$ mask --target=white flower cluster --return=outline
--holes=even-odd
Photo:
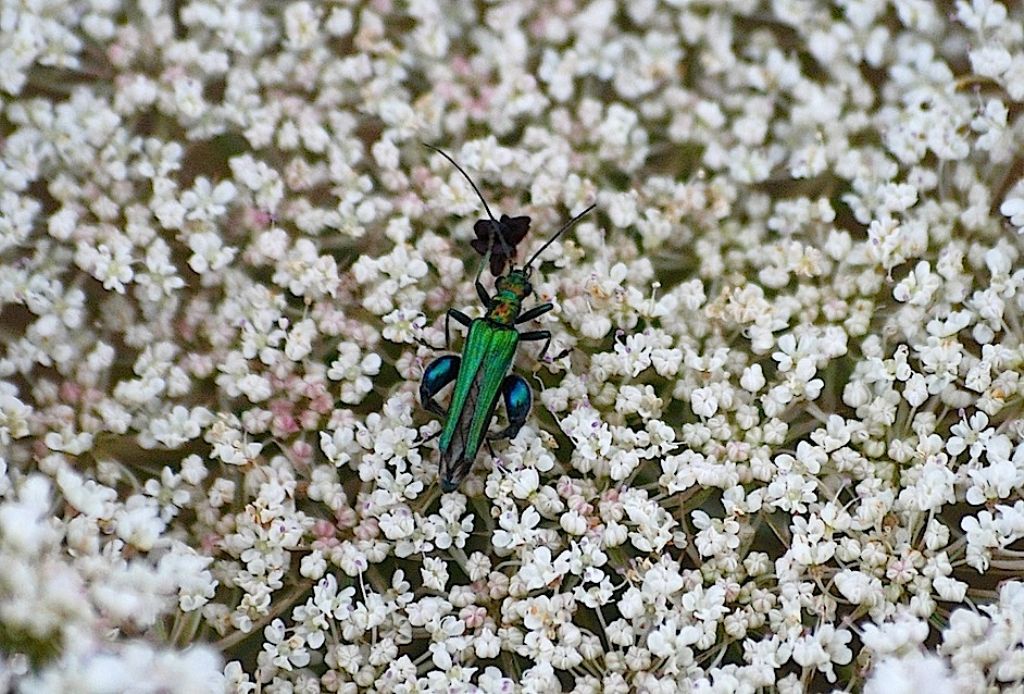
[[[208,569],[213,559],[166,535],[159,549],[153,548],[167,528],[159,509],[174,507],[140,493],[119,501],[116,489],[82,477],[61,455],[51,454],[39,462],[47,474],[31,473],[12,484],[12,472],[0,458],[0,621],[5,657],[0,673],[0,687],[9,691],[16,683],[23,691],[126,691],[140,681],[176,683],[180,691],[209,691],[224,686],[217,653],[207,646],[196,646],[182,653],[173,649],[170,642],[161,647],[129,635],[150,632],[168,615],[177,613],[182,621],[214,597],[217,583]],[[125,635],[114,642],[108,637],[112,629]],[[48,666],[41,669],[31,667],[44,661]]]
[[[852,0],[501,2],[142,2],[28,0],[0,6],[0,687],[21,692],[517,692],[992,691],[1024,688],[1024,589],[1019,543],[1024,537],[1024,10],[1019,3]],[[533,218],[517,259],[521,264],[573,213],[596,201],[598,207],[535,262],[530,302],[554,304],[534,325],[553,334],[549,360],[521,343],[514,367],[534,389],[534,410],[514,440],[485,446],[459,491],[443,495],[437,483],[437,421],[416,402],[420,378],[444,341],[448,308],[480,317],[473,223],[485,214],[466,179],[421,143],[441,145],[472,175],[494,211]]]

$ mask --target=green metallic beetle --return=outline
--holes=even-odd
[[[461,355],[448,355],[434,360],[425,368],[419,391],[421,402],[425,409],[446,419],[439,440],[441,488],[445,492],[454,492],[470,471],[483,442],[515,437],[525,423],[532,404],[532,392],[524,377],[508,373],[519,342],[545,340],[538,358],[544,358],[551,341],[551,333],[546,330],[519,332],[515,326],[534,319],[553,309],[553,303],[543,303],[522,313],[522,304],[534,292],[529,280],[534,260],[560,235],[597,206],[592,205],[564,225],[519,270],[510,264],[509,273],[496,279],[494,297],[488,295],[478,276],[475,285],[479,297],[486,308],[485,317],[474,319],[455,309],[448,309],[445,321],[446,344],[450,344],[450,319],[470,328]],[[500,396],[504,401],[509,425],[495,434],[487,435]],[[435,398],[438,393],[454,380],[455,384],[447,412]],[[499,231],[499,226],[484,201],[485,209]],[[470,180],[452,159],[442,152],[447,158]]]

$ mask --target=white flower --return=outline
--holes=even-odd
[[[948,438],[945,449],[953,456],[957,456],[969,447],[971,461],[977,460],[983,451],[989,438],[994,432],[988,429],[989,417],[983,412],[977,412],[971,416],[969,421],[962,420],[951,427],[950,433],[954,435]]]
[[[113,519],[118,536],[126,542],[144,551],[150,550],[159,538],[165,527],[165,522],[161,519],[159,507],[151,500],[140,495],[136,495],[129,498],[123,509],[119,509],[115,514]]]
[[[317,37],[319,27],[317,13],[306,1],[289,4],[284,14],[285,29],[289,48],[300,51],[311,47]]]
[[[220,270],[227,266],[233,259],[236,252],[235,248],[223,246],[221,238],[212,232],[200,232],[190,236],[188,241],[192,254],[188,260],[189,267],[198,274],[203,274]]]
[[[1012,56],[1006,48],[1000,45],[988,45],[970,51],[969,56],[973,71],[977,74],[997,79],[1010,68]]]
[[[1018,183],[1007,195],[999,208],[1000,213],[1009,218],[1011,223],[1021,232],[1024,233],[1024,185]]]
[[[500,549],[509,550],[528,544],[532,541],[536,533],[535,529],[541,518],[536,510],[531,505],[522,514],[521,518],[515,510],[502,513],[498,520],[500,528],[493,533],[492,540],[494,546]]]
[[[883,659],[875,665],[864,687],[865,694],[879,694],[926,691],[936,694],[953,694],[959,690],[945,662],[937,656],[923,654],[917,650],[902,656]]]
[[[1024,471],[1009,459],[994,460],[986,467],[979,469],[973,469],[966,471],[971,481],[966,493],[967,502],[974,505],[979,505],[1008,497],[1013,489],[1024,484]]]
[[[710,387],[695,389],[691,395],[691,406],[695,414],[704,417],[712,417],[717,412],[719,404]]]
[[[175,448],[192,439],[196,438],[200,435],[202,427],[210,423],[212,419],[210,412],[204,408],[196,408],[191,411],[181,406],[175,406],[165,418],[153,419],[150,423],[150,433],[155,441],[168,448]]]
[[[342,381],[341,401],[350,404],[357,404],[372,390],[373,384],[369,376],[378,375],[382,361],[379,354],[372,352],[361,355],[361,351],[358,346],[350,342],[343,342],[338,345],[338,358],[330,365],[327,375],[329,379]]]
[[[571,535],[582,535],[587,529],[587,521],[577,510],[570,510],[562,515],[559,521],[561,528]]]
[[[847,570],[837,574],[835,579],[837,588],[843,596],[853,604],[872,605],[883,598],[882,593],[882,585],[878,579],[858,571],[851,571]]]
[[[1006,6],[993,0],[972,0],[968,2],[964,0],[959,0],[956,4],[957,11],[956,18],[970,29],[975,30],[993,29],[1001,25],[1007,17]]]
[[[181,195],[181,204],[188,210],[184,217],[189,220],[209,220],[224,214],[228,203],[235,197],[236,189],[230,181],[222,181],[215,188],[206,177],[199,176],[195,181],[192,188]]]
[[[411,343],[418,330],[426,324],[426,318],[420,315],[414,315],[402,309],[397,309],[382,318],[385,326],[382,336],[389,341],[403,343]]]
[[[942,458],[930,458],[918,472],[918,477],[916,483],[902,490],[899,496],[900,501],[919,511],[932,511],[955,501],[954,483],[956,479],[953,472]]]
[[[299,361],[306,357],[312,350],[313,346],[312,343],[316,333],[316,326],[314,321],[306,319],[298,322],[292,326],[288,333],[285,343],[284,351],[286,356],[293,361]]]
[[[741,377],[740,384],[744,389],[752,393],[757,393],[765,386],[766,382],[761,365],[755,363],[745,369]]]
[[[125,243],[115,242],[113,246],[106,244],[99,245],[96,250],[88,255],[94,277],[103,283],[104,289],[112,289],[120,294],[125,292],[125,283],[131,282],[134,277],[130,247]],[[84,258],[84,253],[79,254]]]
[[[424,585],[429,588],[439,592],[443,592],[448,581],[448,572],[447,567],[444,562],[439,559],[431,557],[424,557],[424,565],[421,570]]]

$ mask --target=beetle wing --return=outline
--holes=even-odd
[[[494,324],[484,319],[477,319],[472,322],[463,351],[462,360],[448,412],[448,416],[439,441],[442,479],[451,481],[456,485],[472,466],[494,412],[500,393],[501,384],[514,358],[519,336],[514,328]]]

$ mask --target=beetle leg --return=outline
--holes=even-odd
[[[538,355],[538,360],[543,360],[551,342],[552,337],[550,331],[543,330],[531,331],[520,333],[520,341],[529,341],[546,340],[544,346]],[[572,348],[566,348],[549,360],[556,361],[571,353]]]
[[[421,404],[429,411],[441,417],[446,416],[446,411],[434,398],[443,388],[457,378],[461,360],[458,355],[446,355],[431,362],[424,371],[419,390]]]
[[[445,325],[446,348],[450,346],[450,320],[453,318],[462,325],[468,327],[472,324],[472,319],[462,312],[455,309],[449,309],[446,314]]]
[[[566,348],[550,359],[553,361],[557,361],[568,355],[572,352],[572,348]]]
[[[423,445],[439,437],[443,432],[443,428],[426,437],[415,442],[415,445]]]
[[[520,376],[511,373],[504,380],[502,384],[502,393],[509,425],[489,438],[493,440],[514,438],[525,423],[532,405],[532,392],[526,380]]]
[[[508,469],[500,457],[495,452],[491,444],[492,437],[490,438],[485,438],[484,442],[490,454],[493,466],[502,473],[508,473]]]
[[[552,303],[548,302],[534,307],[524,312],[515,320],[515,324],[520,324],[534,319],[552,310],[554,307]]]
[[[547,330],[539,330],[535,331],[520,332],[519,341],[535,341],[544,340],[545,342],[543,347],[537,356],[538,360],[543,360],[550,345],[552,338],[551,332]]]
[[[490,309],[491,299],[482,283],[477,279],[475,283],[476,291],[480,300],[486,308]]]

